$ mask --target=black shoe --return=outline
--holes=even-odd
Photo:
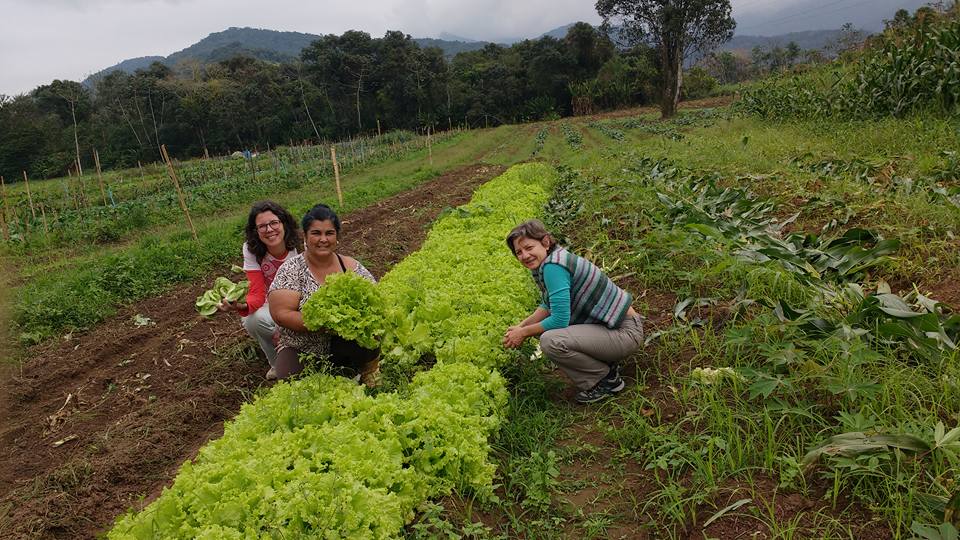
[[[575,399],[578,403],[585,404],[597,402],[614,395],[625,388],[625,383],[620,376],[618,366],[614,366],[610,370],[608,374],[592,388],[588,390],[581,391],[576,394]]]
[[[602,380],[608,383],[616,383],[612,386],[616,386],[621,380],[622,382],[620,368],[619,364],[614,364]]]

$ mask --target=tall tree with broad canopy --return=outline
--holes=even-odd
[[[603,28],[609,32],[612,22],[621,25],[620,38],[631,45],[650,44],[658,49],[662,67],[661,113],[663,118],[669,118],[675,114],[682,84],[682,65],[685,58],[695,52],[705,53],[720,44],[732,38],[736,24],[731,15],[732,8],[729,0],[596,0],[596,10],[603,19]]]

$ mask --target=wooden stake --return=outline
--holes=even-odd
[[[427,131],[427,141],[429,158],[430,166],[433,167],[432,146],[431,128],[432,127],[428,126]]]
[[[2,176],[0,176],[0,194],[2,194],[3,203],[2,214],[2,227],[3,239],[6,241],[10,241],[9,232],[7,224],[7,215],[9,211],[7,206],[7,202],[5,190],[5,183]]]
[[[107,201],[106,192],[104,186],[99,158],[98,153],[96,149],[94,149],[95,164],[97,175],[99,187],[101,194],[104,208],[107,206]]]
[[[181,208],[185,215],[195,241],[199,242],[199,240],[182,191],[173,166],[166,149],[165,145],[161,145],[161,150],[162,156],[166,164],[170,178],[173,182],[178,195]]]
[[[25,183],[26,189],[28,196],[29,205],[31,210],[31,214],[34,219],[36,218],[36,215],[28,180],[27,174],[25,170],[23,170],[23,176]]]
[[[144,179],[144,174],[141,162],[138,159],[138,167],[140,175],[141,181],[145,180]]]
[[[41,212],[42,216],[42,220],[44,228],[44,235],[47,236],[49,235],[49,230],[46,216],[45,211],[45,205],[44,203],[40,203]]]
[[[80,165],[79,161],[76,161],[77,171],[78,171],[77,178],[79,187],[78,191],[78,195],[81,207],[88,207],[89,205],[86,198],[85,187],[83,180],[82,173],[80,173]]]
[[[379,118],[377,118],[377,129],[378,137],[382,136],[381,135],[381,127]]]
[[[335,146],[331,146],[331,157],[335,178],[335,182],[338,199],[339,204],[342,209],[343,206],[343,197],[341,189],[340,178],[340,171],[336,156],[336,151]]]

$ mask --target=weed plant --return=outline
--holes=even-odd
[[[907,537],[914,523],[938,523],[947,499],[957,491],[957,454],[948,443],[939,451],[937,430],[950,430],[960,419],[955,378],[958,350],[948,342],[923,342],[923,333],[911,334],[910,317],[924,317],[949,334],[952,323],[947,312],[919,307],[920,296],[857,292],[846,284],[875,281],[902,268],[895,260],[903,244],[913,251],[930,239],[904,232],[904,223],[917,223],[924,208],[930,221],[953,228],[957,213],[925,195],[918,210],[906,208],[891,222],[876,222],[883,231],[901,237],[893,244],[858,233],[853,250],[833,252],[841,260],[857,260],[853,265],[827,263],[822,256],[844,229],[829,229],[822,240],[807,234],[802,244],[783,243],[782,226],[790,222],[777,199],[765,199],[744,189],[745,180],[687,170],[664,160],[636,159],[626,152],[619,173],[588,180],[570,171],[567,184],[551,201],[552,208],[567,211],[556,223],[574,247],[613,272],[628,276],[635,293],[652,288],[674,291],[680,301],[674,310],[675,325],[653,335],[654,357],[648,361],[661,374],[658,386],[630,400],[619,400],[618,421],[607,433],[626,456],[654,472],[659,486],[641,509],[672,535],[711,516],[703,512],[734,485],[762,481],[825,503],[811,518],[778,524],[771,511],[773,495],[757,487],[752,497],[756,519],[784,535],[856,534],[831,516],[855,501],[886,520],[894,536]],[[886,168],[886,161],[819,161],[815,170],[840,201],[852,181],[866,187],[880,212],[898,207],[894,196],[874,190],[868,182]],[[916,451],[877,444],[869,450],[827,451],[814,463],[810,454],[832,436],[852,432],[904,438],[931,450]],[[903,318],[865,314],[894,297],[916,315],[893,311]],[[772,193],[790,182],[773,179],[763,190]],[[863,204],[847,191],[847,204]]]

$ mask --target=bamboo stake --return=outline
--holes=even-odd
[[[28,196],[29,205],[31,210],[31,214],[34,219],[36,218],[36,214],[29,185],[27,174],[25,170],[23,170],[23,176],[25,183],[26,189]]]
[[[85,187],[80,167],[79,161],[76,161],[77,171],[78,171],[77,178],[79,187],[78,192],[79,201],[81,206],[85,207],[89,207],[89,204],[86,198]]]
[[[141,181],[145,180],[144,179],[144,174],[141,162],[138,159],[138,167],[140,175]]]
[[[433,166],[432,147],[431,127],[428,125],[427,132],[427,141],[429,158],[429,162],[431,167]]]
[[[185,215],[195,241],[199,242],[198,236],[191,217],[182,191],[173,166],[166,149],[165,145],[161,145],[161,150],[162,156],[166,164],[170,178],[173,182],[178,195],[181,208]]]
[[[382,136],[381,135],[381,127],[379,117],[377,120],[377,129],[378,137]]]
[[[74,192],[75,189],[73,183],[73,171],[68,168],[68,178],[64,180],[65,193],[66,201],[65,208],[68,208],[72,205],[77,210],[79,210],[76,195]]]
[[[2,176],[0,176],[0,193],[2,193],[3,204],[2,213],[2,229],[3,237],[5,241],[10,241],[9,232],[7,222],[7,215],[9,211],[7,206],[7,202],[5,190],[5,183]]]
[[[343,197],[341,189],[340,178],[340,169],[337,160],[336,155],[336,151],[335,146],[331,146],[331,157],[335,178],[335,182],[338,199],[339,204],[342,209],[343,205]]]
[[[103,181],[100,163],[98,153],[96,149],[94,149],[95,164],[97,175],[99,187],[101,194],[104,208],[107,206],[107,199]]]
[[[45,212],[45,205],[44,203],[40,203],[41,212],[42,216],[42,221],[44,229],[44,235],[47,236],[49,235],[49,231],[48,224]]]
[[[62,181],[64,192],[64,201],[63,208],[68,209],[70,205],[71,200],[70,195],[70,191],[68,181],[65,177]],[[69,170],[68,173],[69,175]]]

